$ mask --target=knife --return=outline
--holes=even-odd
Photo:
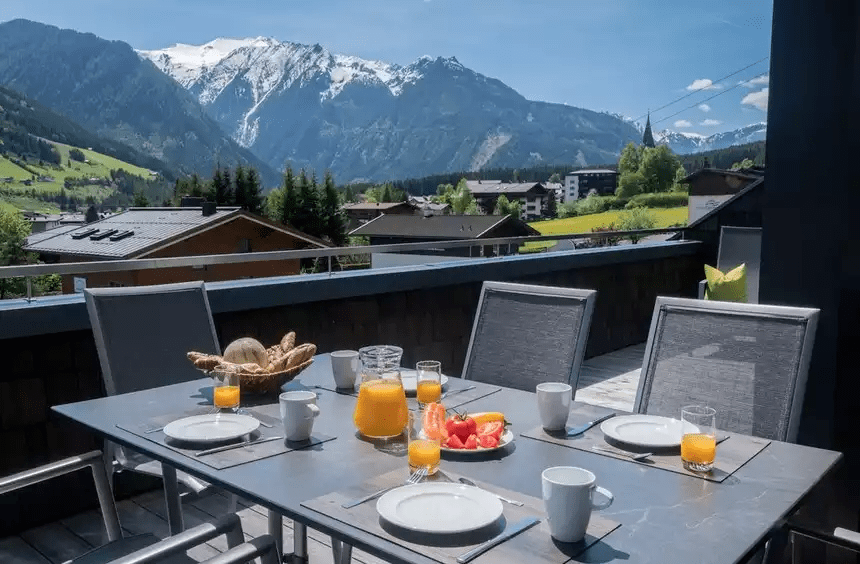
[[[456,560],[459,564],[465,564],[499,544],[513,537],[539,523],[541,520],[535,517],[527,517],[515,523],[509,527],[502,533],[490,540],[463,554],[457,557]]]
[[[598,424],[616,415],[615,413],[610,413],[592,421],[578,427],[573,428],[566,433],[567,437],[572,437],[583,433]]]
[[[255,445],[276,440],[283,440],[284,436],[277,436],[253,441],[245,441],[238,443],[217,447],[196,452],[194,455],[198,457],[225,451],[241,447]]]

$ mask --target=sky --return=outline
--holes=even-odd
[[[203,44],[217,37],[272,37],[278,40],[325,46],[329,51],[405,65],[424,55],[450,57],[477,72],[500,80],[527,98],[615,113],[639,120],[651,109],[653,127],[708,135],[766,120],[772,0],[471,0],[58,0],[0,0],[0,22],[23,18],[126,42],[136,49],[158,49],[178,43]],[[659,108],[685,95],[690,95],[664,109]]]

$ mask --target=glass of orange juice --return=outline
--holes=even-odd
[[[213,371],[213,403],[216,408],[237,410],[240,402],[240,374],[235,371],[227,369],[217,369]]]
[[[423,419],[421,411],[410,411],[408,415],[408,463],[410,472],[414,472],[420,468],[426,468],[428,476],[434,474],[439,468],[441,448],[441,439],[429,439],[421,432]]]
[[[419,361],[416,366],[416,374],[417,400],[422,406],[431,403],[440,401],[442,391],[441,386],[441,363],[437,361]]]
[[[684,434],[681,443],[681,456],[685,469],[696,472],[709,472],[713,467],[716,453],[715,410],[709,407],[696,405],[683,407],[681,417]]]

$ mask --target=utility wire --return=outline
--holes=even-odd
[[[686,98],[711,87],[711,85],[719,83],[726,79],[736,75],[743,71],[756,65],[768,59],[769,55],[738,70],[717,80],[706,86],[694,90],[654,110],[655,113],[672,105]],[[648,115],[647,113],[632,121],[637,122]]]
[[[722,95],[727,93],[745,83],[768,74],[769,70],[758,75],[741,83],[737,84],[701,101],[694,104],[675,113],[656,121],[652,122],[652,126],[654,124],[660,123],[698,106],[700,104]]]

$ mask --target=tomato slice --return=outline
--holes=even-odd
[[[477,436],[471,433],[465,442],[464,448],[471,450],[477,449],[478,443]]]
[[[491,435],[478,435],[478,444],[483,448],[495,448],[499,445],[499,440],[495,436]]]
[[[440,403],[430,403],[425,407],[423,421],[423,429],[428,438],[433,439],[439,439],[443,441],[447,439],[449,435],[445,425],[445,407]]]
[[[463,449],[465,448],[463,443],[457,435],[452,435],[446,440],[445,445],[446,447],[452,449]]]
[[[504,427],[503,423],[498,421],[492,421],[483,424],[477,428],[477,436],[492,436],[498,441],[503,433]]]

